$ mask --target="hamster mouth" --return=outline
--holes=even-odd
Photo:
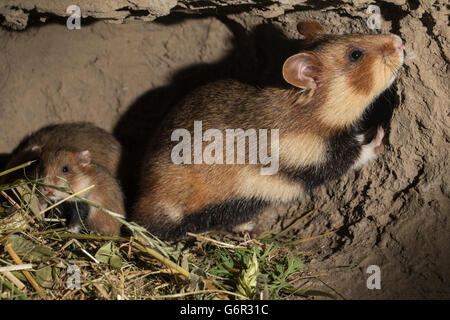
[[[400,50],[397,51],[398,57],[400,61],[399,62],[399,67],[403,65],[404,61],[404,56],[405,56],[403,48],[400,52]]]
[[[57,190],[51,188],[47,188],[47,190],[43,189],[41,191],[44,196],[53,202],[56,202],[62,200],[64,197],[60,195],[57,194]],[[51,190],[48,190],[49,189]]]
[[[52,193],[51,194],[49,193],[45,193],[44,191],[44,196],[53,202],[59,201],[63,198],[60,196],[56,195]]]
[[[394,73],[403,65],[404,59],[403,50],[402,52],[398,52],[398,50],[395,54],[384,57],[383,56],[383,61],[386,67],[392,71]]]
[[[48,196],[49,199],[54,202],[60,201],[62,198],[57,196]]]
[[[388,79],[387,83],[387,87],[391,86],[397,77],[399,69],[400,69],[403,64],[404,60],[404,57],[403,50],[399,50],[394,54],[389,56],[383,57],[383,63],[385,66],[385,71],[389,76],[384,79]]]

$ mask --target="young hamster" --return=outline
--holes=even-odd
[[[114,212],[124,214],[123,197],[120,187],[115,178],[118,172],[119,162],[121,155],[121,146],[117,140],[106,131],[88,122],[76,122],[50,125],[45,127],[26,137],[12,153],[6,168],[11,168],[30,160],[37,160],[34,164],[26,168],[25,174],[31,179],[44,178],[44,183],[67,188],[74,192],[81,190],[88,185],[95,184],[94,190],[89,190],[87,194],[81,195]],[[59,207],[64,217],[68,217],[71,231],[78,231],[85,217],[89,228],[104,234],[118,235],[120,227],[118,222],[108,214],[73,198]],[[57,201],[69,195],[50,187],[44,187],[43,192],[50,200]],[[23,172],[19,170],[12,175],[6,175],[0,183],[7,183],[23,177]],[[41,204],[42,209],[47,206],[47,202],[42,199]],[[66,179],[67,181],[57,178],[56,176]],[[63,173],[63,168],[69,171]]]
[[[5,169],[11,168],[31,160],[38,160],[40,157],[40,153],[43,147],[49,150],[55,150],[59,148],[63,148],[81,151],[86,150],[90,150],[93,162],[102,166],[108,170],[115,178],[117,176],[121,151],[121,145],[110,133],[88,122],[76,122],[72,123],[66,123],[49,125],[33,133],[24,139],[21,142],[12,153]],[[37,173],[38,163],[36,163],[27,169],[26,173],[31,178],[35,178]],[[11,182],[19,177],[20,171],[13,175],[6,175],[1,183]]]
[[[146,156],[142,176],[142,189],[130,218],[161,238],[171,240],[184,236],[186,232],[199,232],[228,228],[245,223],[269,206],[301,199],[303,195],[318,186],[341,176],[353,168],[358,168],[382,151],[384,131],[382,127],[376,128],[375,138],[366,143],[365,133],[360,130],[364,113],[378,95],[392,84],[403,61],[403,47],[401,38],[393,34],[379,35],[328,35],[321,26],[314,22],[302,22],[297,26],[300,31],[304,30],[304,50],[288,58],[280,71],[288,84],[288,88],[256,87],[233,80],[224,80],[213,82],[194,91],[181,102],[167,118],[160,132],[160,145]],[[262,165],[257,163],[231,164],[216,162],[209,164],[204,161],[195,161],[196,154],[204,157],[206,147],[201,143],[213,140],[211,136],[200,141],[200,149],[197,145],[182,154],[189,161],[179,164],[172,162],[175,129],[181,129],[195,136],[195,121],[201,121],[203,132],[224,132],[230,128],[239,128],[248,132],[253,129],[279,130],[278,148],[271,150],[279,154],[279,168],[275,174],[261,175]]]
[[[95,184],[95,187],[79,195],[79,196],[94,202],[102,208],[124,215],[124,205],[123,196],[119,184],[112,176],[107,169],[99,164],[92,162],[91,153],[89,150],[77,151],[73,151],[65,149],[50,149],[44,148],[41,154],[40,171],[39,175],[44,178],[43,182],[46,186],[42,187],[42,191],[46,197],[55,202],[67,197],[71,193],[75,193]],[[65,210],[70,210],[72,217],[69,217],[69,230],[72,232],[79,232],[84,222],[89,229],[107,235],[120,235],[120,223],[113,217],[107,213],[91,205],[87,206],[75,198],[72,198],[67,201],[75,205]]]

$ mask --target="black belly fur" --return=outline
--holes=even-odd
[[[249,221],[263,209],[269,203],[259,199],[246,199],[242,198],[233,200],[220,204],[212,205],[199,212],[193,214],[189,214],[180,221],[176,222],[168,222],[169,218],[165,221],[159,221],[147,227],[150,233],[162,239],[169,240],[177,239],[185,236],[187,232],[198,233],[213,230],[226,230],[232,227]]]
[[[188,215],[178,222],[169,222],[170,218],[163,221],[157,221],[146,228],[154,235],[166,240],[173,240],[185,236],[187,232],[197,233],[212,230],[226,230],[232,227],[251,220],[255,216],[261,212],[263,208],[269,205],[269,202],[260,199],[250,198],[246,199],[242,198],[233,200],[220,204],[212,205],[199,212]],[[361,149],[361,143],[355,140],[356,130],[351,130],[338,133],[329,140],[327,146],[327,160],[322,165],[311,166],[300,169],[296,169],[280,166],[279,174],[301,183],[307,190],[311,190],[321,185],[338,178],[345,174],[353,165],[360,155]]]
[[[314,165],[299,169],[284,167],[281,163],[280,170],[281,174],[301,183],[308,191],[342,176],[350,169],[359,157],[361,150],[361,145],[355,138],[356,132],[351,132],[344,131],[335,135],[328,141],[327,148],[327,160],[323,163],[319,165]]]

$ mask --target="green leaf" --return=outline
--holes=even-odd
[[[113,267],[117,268],[121,268],[123,264],[123,261],[121,256],[117,248],[113,242],[109,242],[103,246],[99,249],[95,255],[95,258],[101,262],[111,265]]]
[[[256,252],[254,250],[252,258],[249,261],[247,269],[243,270],[238,278],[237,289],[239,293],[251,299],[255,298],[256,294],[257,279],[259,274],[259,264],[257,258]]]

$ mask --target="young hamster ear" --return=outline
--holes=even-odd
[[[309,20],[307,21],[302,21],[297,24],[297,28],[298,32],[307,38],[307,39],[311,39],[316,37],[321,34],[326,34],[325,30],[320,23],[319,23],[315,21]]]
[[[84,167],[88,166],[91,162],[91,155],[89,151],[87,150],[79,152],[76,153],[78,160],[80,166]]]
[[[319,60],[316,56],[311,53],[299,53],[288,58],[285,62],[282,70],[285,81],[292,85],[300,88],[311,89],[317,89],[317,84],[313,76],[314,71],[318,69],[319,65]]]

